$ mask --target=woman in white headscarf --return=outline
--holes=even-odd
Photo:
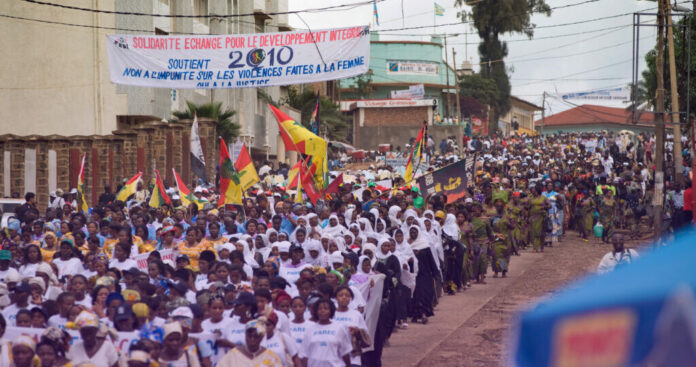
[[[313,266],[328,267],[328,256],[324,250],[320,241],[311,239],[306,242],[306,245],[304,246],[305,256],[304,261],[309,264]]]
[[[329,221],[327,226],[322,230],[322,235],[327,235],[333,237],[342,236],[346,232],[348,232],[347,228],[340,224],[337,214],[331,214],[329,217]]]
[[[438,267],[438,271],[442,272],[441,271],[443,267],[444,257],[444,253],[442,243],[441,236],[435,229],[433,225],[433,220],[426,217],[420,218],[420,225],[421,235],[429,241],[434,258]]]
[[[454,294],[456,289],[460,289],[465,285],[463,279],[463,269],[464,257],[466,249],[464,245],[459,240],[459,227],[456,223],[456,218],[454,214],[447,214],[442,228],[443,236],[443,247],[445,254],[445,270],[446,268],[445,280],[447,283],[446,289],[449,294]]]
[[[355,210],[352,208],[348,209],[347,209],[344,214],[345,221],[345,225],[348,226],[353,222],[353,215]]]
[[[397,328],[408,328],[406,320],[410,313],[411,301],[411,297],[416,285],[416,276],[418,272],[418,261],[404,233],[401,229],[397,229],[394,233],[394,237],[395,249],[394,253],[399,261],[401,269],[399,279],[400,282],[397,289],[399,300],[397,303],[396,316]]]
[[[402,217],[404,219],[401,225],[401,229],[404,233],[406,237],[408,233],[410,226],[415,225],[413,224],[418,225],[418,214],[412,209],[407,209],[404,213]]]
[[[388,212],[388,216],[390,221],[390,225],[393,226],[399,227],[401,225],[401,221],[399,218],[401,211],[401,207],[397,206],[398,205],[394,205],[389,208]]]
[[[373,230],[372,225],[369,219],[363,217],[358,219],[359,226],[361,233],[367,235],[373,233]]]
[[[408,241],[419,263],[419,267],[416,279],[416,285],[413,294],[411,315],[414,322],[420,321],[425,324],[429,317],[433,316],[433,303],[436,296],[435,294],[434,283],[439,271],[427,239],[422,235],[419,227],[414,225],[409,228],[409,234]]]
[[[250,247],[249,241],[251,240],[251,236],[247,235],[243,235],[240,240],[236,242],[237,248],[241,245],[243,253],[244,259],[245,264],[249,266],[253,269],[257,269],[260,266],[253,256],[253,253]]]

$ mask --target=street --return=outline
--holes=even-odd
[[[508,336],[507,332],[515,311],[525,307],[530,301],[547,295],[596,268],[602,256],[611,250],[611,246],[594,239],[584,243],[575,232],[570,231],[559,246],[546,249],[544,253],[536,254],[528,250],[521,252],[521,256],[511,258],[510,272],[507,278],[493,278],[490,269],[484,285],[475,284],[465,291],[454,296],[443,295],[434,315],[426,325],[409,323],[408,329],[396,331],[390,339],[390,346],[385,348],[382,360],[385,366],[391,367],[422,366],[504,366],[510,350],[506,346]],[[637,241],[627,242],[627,247],[636,247]]]

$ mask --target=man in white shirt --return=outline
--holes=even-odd
[[[612,243],[614,249],[603,257],[596,271],[601,274],[607,273],[613,271],[615,267],[620,265],[629,264],[639,257],[638,253],[632,249],[624,249],[624,239],[622,234],[614,234],[611,239]]]

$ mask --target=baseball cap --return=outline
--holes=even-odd
[[[0,250],[0,260],[6,260],[11,261],[12,259],[12,255],[10,251],[8,250]]]
[[[184,318],[193,319],[193,313],[189,307],[179,307],[170,312],[169,316],[174,319],[180,318]]]
[[[114,322],[122,321],[123,320],[127,320],[133,317],[135,315],[134,314],[130,305],[124,304],[118,307],[117,308],[114,317]]]

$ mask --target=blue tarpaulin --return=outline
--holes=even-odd
[[[611,273],[591,276],[572,285],[520,314],[512,331],[512,350],[509,365],[522,367],[561,366],[575,367],[586,366],[696,366],[696,231],[692,230],[678,234],[668,246],[647,252],[631,264],[618,267]]]

